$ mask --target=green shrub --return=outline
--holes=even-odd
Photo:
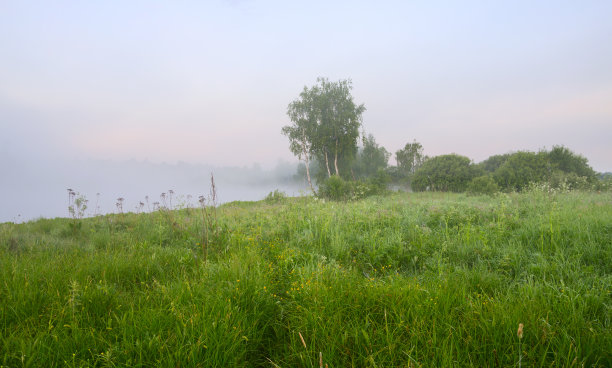
[[[482,169],[472,164],[469,158],[455,154],[448,154],[434,157],[426,161],[414,174],[411,181],[411,186],[414,191],[423,191],[427,190],[438,191],[464,192],[470,180],[482,173]]]
[[[612,173],[603,173],[605,174],[600,174],[600,175],[599,179],[594,183],[593,189],[599,191],[612,191]]]
[[[350,199],[353,193],[354,189],[350,182],[346,181],[339,176],[333,175],[322,182],[319,186],[317,196],[321,198],[333,200],[337,201]]]
[[[383,169],[379,169],[376,174],[368,178],[367,182],[371,187],[371,189],[375,192],[371,194],[380,194],[386,191],[388,186],[391,181],[390,175]]]
[[[336,175],[330,177],[325,180],[319,185],[319,189],[317,195],[320,198],[337,201],[356,200],[379,194],[386,192],[389,179],[388,175],[383,170],[379,170],[379,172],[374,176],[367,179],[368,180],[347,181]]]
[[[575,173],[571,172],[567,173],[559,170],[557,170],[550,176],[549,183],[552,189],[558,189],[566,191],[573,190],[588,190],[592,189],[594,185],[589,181],[588,177],[584,176],[580,176]]]
[[[494,180],[490,175],[483,175],[473,179],[468,183],[467,190],[468,193],[477,194],[484,194],[491,195],[497,192],[499,192],[500,188]]]
[[[528,187],[532,183],[540,183],[545,181],[550,166],[547,159],[547,153],[542,151],[537,153],[526,151],[520,151],[511,154],[503,164],[494,172],[493,176],[499,186],[506,191],[520,191]]]
[[[287,198],[287,194],[282,191],[275,189],[275,190],[271,192],[266,196],[264,200],[269,203],[277,203],[282,201],[286,199]]]

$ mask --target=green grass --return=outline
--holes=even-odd
[[[491,197],[436,193],[396,194],[349,203],[326,203],[308,198],[288,198],[276,202],[232,203],[219,207],[214,240],[203,252],[201,211],[193,209],[107,216],[81,220],[45,219],[17,225],[0,224],[0,366],[13,367],[65,366],[161,367],[319,367],[319,356],[330,367],[430,367],[434,366],[517,367],[520,354],[523,367],[611,367],[612,335],[610,322],[612,301],[612,195],[588,193],[547,194],[534,192]],[[519,322],[525,325],[520,347],[516,333]]]

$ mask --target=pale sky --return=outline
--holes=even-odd
[[[612,171],[612,1],[303,1],[6,1],[0,2],[0,155],[3,160],[27,157],[31,160],[100,159],[199,163],[217,165],[273,165],[280,159],[295,161],[280,130],[287,123],[286,108],[305,86],[314,84],[319,75],[334,80],[352,78],[355,101],[365,104],[364,129],[392,153],[416,138],[430,156],[454,152],[481,161],[491,155],[517,150],[536,150],[560,143],[587,157],[597,171]]]

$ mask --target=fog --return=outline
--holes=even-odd
[[[320,76],[333,80],[352,79],[354,102],[366,104],[362,129],[392,153],[416,139],[429,157],[456,152],[479,162],[494,154],[564,145],[587,158],[596,171],[612,171],[612,1],[585,0],[580,2],[536,1],[334,1],[214,0],[210,1],[0,1],[0,190],[2,201],[0,221],[67,214],[66,188],[86,194],[92,208],[98,192],[103,211],[113,211],[117,197],[126,198],[125,210],[133,209],[147,194],[152,199],[171,189],[179,196],[207,194],[210,171],[218,180],[220,201],[258,199],[277,187],[293,193],[297,191],[274,170],[279,161],[297,165],[280,128],[288,124],[287,105]]]
[[[306,193],[307,186],[304,180],[295,177],[297,165],[286,162],[279,162],[273,167],[267,169],[255,164],[247,167],[218,167],[185,163],[163,164],[144,161],[83,160],[59,161],[15,159],[1,162],[0,167],[4,174],[0,180],[4,202],[0,208],[0,222],[21,222],[43,217],[68,217],[68,188],[77,192],[89,201],[85,216],[117,212],[117,198],[123,198],[123,212],[149,211],[153,209],[155,202],[164,203],[160,196],[172,190],[172,207],[177,208],[183,206],[199,206],[198,197],[202,195],[210,200],[211,188],[211,173],[214,177],[218,204],[239,200],[245,201],[260,200],[272,191],[278,189],[292,196]],[[139,209],[141,201],[145,206]]]

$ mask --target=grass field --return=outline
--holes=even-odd
[[[396,194],[347,203],[322,202],[309,198],[290,198],[277,201],[226,204],[217,209],[217,217],[203,226],[201,209],[164,210],[143,214],[119,214],[83,219],[43,219],[23,224],[0,224],[0,367],[82,366],[135,367],[320,367],[435,367],[467,366],[480,367],[612,367],[612,194],[588,193],[551,194],[536,192],[482,197],[440,193]],[[203,230],[209,230],[209,244],[203,246]],[[519,323],[524,324],[524,338],[516,336]]]

